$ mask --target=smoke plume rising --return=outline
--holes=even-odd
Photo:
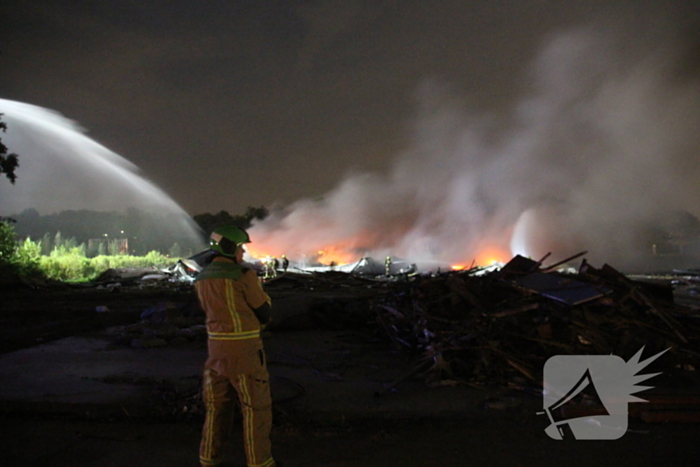
[[[427,80],[417,92],[419,108],[410,148],[399,156],[389,174],[351,174],[336,188],[318,200],[305,199],[273,211],[271,217],[252,227],[253,251],[297,257],[333,247],[348,253],[348,259],[356,259],[363,254],[380,255],[389,254],[417,261],[428,260],[469,263],[473,260],[484,262],[484,251],[496,252],[502,261],[517,253],[538,258],[550,251],[558,259],[585,249],[590,260],[624,266],[644,249],[643,232],[672,211],[683,210],[696,214],[700,193],[697,182],[700,169],[700,55],[697,37],[689,37],[672,22],[638,20],[623,26],[610,20],[553,35],[544,44],[526,74],[522,98],[505,112],[489,114],[472,113],[448,86],[437,80]]]

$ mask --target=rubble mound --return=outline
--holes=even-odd
[[[462,381],[471,384],[499,382],[513,386],[541,386],[542,370],[547,359],[555,355],[615,354],[626,360],[643,348],[645,356],[670,349],[653,369],[695,379],[695,367],[699,353],[700,324],[696,310],[674,304],[672,286],[634,281],[607,265],[598,270],[584,261],[577,273],[564,273],[541,269],[539,263],[517,256],[501,269],[481,274],[478,269],[446,273],[435,276],[417,276],[409,282],[393,284],[389,294],[375,304],[377,322],[396,350],[422,360],[416,370],[436,385]]]

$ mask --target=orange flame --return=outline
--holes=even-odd
[[[257,259],[262,259],[272,257],[280,258],[284,254],[292,260],[298,260],[304,257],[322,264],[327,265],[333,264],[338,265],[348,264],[358,259],[358,255],[348,248],[342,246],[332,245],[325,246],[313,253],[295,252],[290,252],[284,253],[277,249],[272,245],[265,245],[263,249],[255,246],[247,245],[246,248],[249,255]]]
[[[361,247],[358,239],[348,238],[332,243],[334,244],[319,245],[313,250],[284,251],[285,246],[277,243],[274,238],[267,238],[258,243],[246,244],[248,255],[261,260],[272,257],[279,258],[284,254],[292,261],[303,261],[309,263],[314,263],[342,265],[350,263],[360,258],[363,251],[371,250],[365,246],[372,241],[367,242]],[[454,270],[466,270],[477,266],[488,267],[498,263],[502,264],[507,262],[511,256],[507,248],[491,244],[475,248],[471,254],[465,254],[450,266]],[[368,240],[369,235],[358,237]],[[478,254],[472,256],[474,250]]]
[[[475,260],[478,265],[483,266],[489,266],[494,264],[506,262],[507,255],[500,251],[495,249],[488,249],[484,250],[478,254]]]
[[[347,251],[345,248],[333,246],[328,246],[323,249],[318,251],[317,261],[325,265],[329,265],[332,263],[338,265],[347,264],[357,259],[356,256]]]
[[[274,248],[270,248],[263,250],[249,244],[245,247],[248,254],[252,257],[258,259],[262,259],[270,257],[281,257],[283,253],[277,252]]]
[[[502,264],[507,262],[510,256],[506,251],[500,248],[490,246],[481,249],[474,258],[473,260],[468,263],[458,263],[451,265],[451,269],[456,271],[468,269],[479,266],[484,267],[491,266],[495,264]]]

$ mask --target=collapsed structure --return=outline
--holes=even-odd
[[[672,286],[633,281],[606,264],[599,270],[584,261],[576,274],[565,274],[542,269],[538,262],[517,256],[501,269],[478,276],[471,271],[455,272],[435,277],[418,278],[404,293],[388,295],[376,306],[378,321],[397,350],[421,356],[432,362],[425,368],[429,380],[464,379],[474,382],[499,381],[506,383],[540,384],[542,368],[547,358],[557,354],[612,354],[630,357],[643,346],[649,354],[671,347],[672,367],[694,371],[700,352],[699,345],[700,331],[695,310],[674,304]]]
[[[277,297],[307,297],[302,309],[295,309],[292,317],[280,309],[269,329],[275,332],[304,326],[337,329],[368,326],[374,340],[413,360],[415,369],[384,388],[383,392],[393,390],[409,379],[420,378],[432,386],[463,384],[478,387],[494,385],[540,394],[542,389],[542,371],[546,360],[555,355],[617,355],[626,360],[642,349],[645,357],[669,349],[654,365],[651,371],[662,371],[667,382],[697,385],[697,363],[700,356],[700,325],[698,309],[674,303],[674,291],[668,277],[656,282],[634,280],[608,265],[596,269],[584,259],[577,270],[557,271],[558,264],[543,268],[542,262],[517,256],[500,268],[483,268],[427,274],[399,274],[386,277],[383,264],[360,261],[347,272],[327,268],[321,271],[288,272],[266,282],[265,288],[278,304]],[[194,310],[180,311],[166,304],[155,310],[145,310],[138,324],[122,328],[120,341],[139,347],[159,346],[206,339]],[[164,276],[169,281],[180,273],[195,278],[199,262],[191,260],[179,262]],[[366,271],[357,266],[370,265]]]
[[[329,293],[343,287],[345,303],[352,302],[352,290],[360,291],[365,305],[352,307],[354,316],[338,311],[342,305],[327,313],[317,306],[313,313],[322,322],[373,322],[396,350],[422,360],[422,371],[430,381],[460,380],[474,383],[497,380],[503,382],[526,381],[532,384],[542,380],[540,373],[545,360],[555,354],[612,354],[630,356],[643,346],[649,354],[672,348],[666,361],[673,361],[678,368],[693,369],[699,355],[700,326],[694,309],[674,304],[672,285],[632,280],[607,264],[598,270],[584,260],[576,273],[562,273],[555,270],[562,262],[546,268],[539,262],[518,255],[501,268],[483,268],[427,274],[413,274],[412,264],[396,262],[397,272],[391,277],[386,277],[383,264],[369,258],[333,269],[327,267],[283,274],[265,284],[271,293],[285,290],[302,294]],[[193,279],[208,256],[204,253],[186,260],[180,260],[161,277]]]

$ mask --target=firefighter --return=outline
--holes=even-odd
[[[286,255],[282,255],[282,262],[283,272],[286,273],[289,265],[289,261]]]
[[[385,276],[390,276],[390,272],[391,268],[392,260],[391,256],[387,256],[385,262]]]
[[[271,278],[272,274],[271,273],[271,258],[268,256],[263,259],[263,279],[267,280],[267,279]]]
[[[216,228],[211,235],[210,247],[216,255],[213,261],[197,275],[195,286],[198,299],[206,314],[206,324],[208,336],[208,358],[205,364],[203,378],[203,399],[206,409],[205,419],[200,446],[200,462],[203,467],[215,466],[223,461],[223,447],[230,430],[233,419],[236,395],[240,404],[242,416],[244,443],[248,466],[271,467],[276,465],[271,453],[270,433],[272,422],[272,407],[269,379],[260,331],[271,321],[271,300],[263,290],[255,271],[247,267],[242,261],[245,244],[250,242],[248,234],[234,225]]]

